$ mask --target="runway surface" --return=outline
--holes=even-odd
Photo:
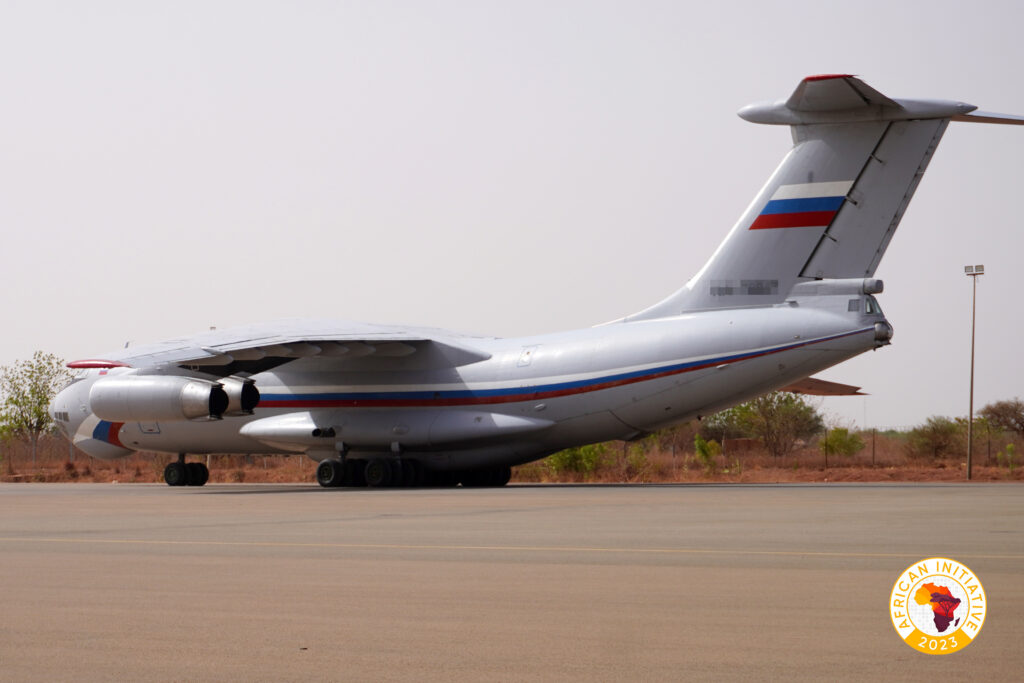
[[[512,486],[504,489],[330,490],[311,485],[212,485],[199,489],[174,489],[160,485],[0,484],[0,680],[671,680],[692,679],[917,680],[965,678],[1019,681],[1024,655],[1024,488],[1015,484],[695,485],[667,486]],[[969,566],[985,585],[990,609],[977,640],[963,651],[942,657],[919,654],[901,641],[889,619],[888,603],[893,584],[908,564],[933,556],[951,557]]]

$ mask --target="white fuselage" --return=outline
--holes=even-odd
[[[472,338],[472,346],[490,358],[456,367],[433,363],[426,356],[360,362],[355,370],[328,358],[301,358],[253,377],[262,397],[253,415],[218,420],[106,423],[90,413],[88,402],[90,385],[101,377],[134,372],[130,369],[88,370],[54,400],[54,409],[73,418],[67,426],[78,446],[98,457],[117,457],[133,450],[191,453],[303,452],[316,460],[341,450],[354,454],[390,451],[417,458],[435,469],[478,467],[522,463],[575,444],[636,437],[670,424],[715,411],[800,379],[879,345],[875,327],[884,316],[848,310],[849,296],[831,296],[764,307],[705,311],[661,319],[619,323],[562,333],[510,339]]]

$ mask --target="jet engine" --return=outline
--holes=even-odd
[[[91,411],[101,419],[113,422],[137,422],[210,419],[219,419],[229,408],[231,400],[221,383],[186,377],[170,376],[133,376],[104,377],[97,380],[90,389],[89,400]],[[238,404],[241,409],[246,392],[238,387]]]
[[[233,416],[252,415],[260,400],[260,394],[253,381],[233,378],[225,378],[220,381],[224,391],[227,395],[229,403],[224,415]]]

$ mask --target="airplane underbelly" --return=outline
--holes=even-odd
[[[744,401],[751,397],[783,386],[863,352],[866,348],[845,346],[837,348],[801,348],[698,371],[673,378],[654,380],[646,390],[613,408],[612,413],[625,423],[639,430],[652,431],[682,420],[709,414]]]

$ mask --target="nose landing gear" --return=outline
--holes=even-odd
[[[170,486],[202,486],[209,480],[209,471],[205,464],[198,462],[185,463],[185,454],[179,454],[178,460],[170,463],[165,467],[164,474],[165,482]]]

